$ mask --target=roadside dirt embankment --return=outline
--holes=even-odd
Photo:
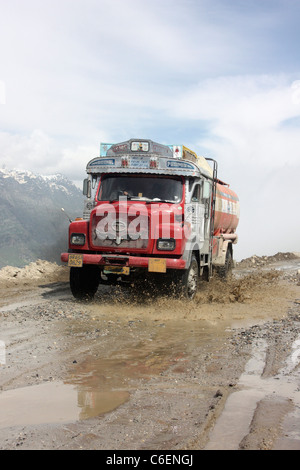
[[[19,268],[11,266],[6,266],[0,270],[0,287],[10,287],[18,285],[21,287],[24,286],[28,286],[37,285],[42,282],[48,283],[52,282],[65,281],[68,279],[68,269],[64,266],[60,266],[55,263],[53,263],[39,259],[38,260],[29,264],[23,268]]]

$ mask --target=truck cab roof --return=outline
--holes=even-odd
[[[93,159],[89,162],[86,169],[87,173],[93,174],[112,173],[142,173],[163,174],[198,177],[204,176],[211,179],[212,177],[212,170],[205,157],[198,157],[196,153],[181,145],[165,145],[154,142],[152,140],[138,139],[131,139],[127,141],[113,144],[109,143],[100,143],[100,156]]]

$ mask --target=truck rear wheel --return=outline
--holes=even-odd
[[[228,247],[227,250],[226,255],[225,262],[224,266],[219,267],[218,272],[219,277],[223,279],[225,279],[229,278],[232,272],[233,264],[232,252],[230,247]]]
[[[73,295],[76,299],[92,299],[97,291],[99,286],[100,278],[100,271],[98,266],[85,265],[80,268],[70,267],[70,288]]]

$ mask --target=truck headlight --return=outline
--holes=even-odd
[[[175,239],[159,239],[157,242],[157,249],[163,251],[172,251],[175,249],[176,245]]]
[[[73,245],[79,245],[81,246],[85,244],[85,234],[77,233],[72,233],[70,239],[70,244]]]

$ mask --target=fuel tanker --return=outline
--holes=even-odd
[[[83,215],[69,224],[69,252],[62,253],[61,258],[70,268],[70,287],[75,298],[94,297],[100,284],[136,286],[138,281],[155,282],[168,293],[172,291],[191,299],[195,296],[200,281],[209,281],[214,273],[226,278],[232,267],[233,259],[233,245],[237,243],[236,231],[239,220],[239,200],[237,194],[226,184],[218,179],[216,161],[198,155],[186,147],[179,145],[163,145],[146,139],[131,139],[125,142],[100,145],[100,155],[87,163],[87,177],[84,181],[83,192],[85,197]]]

